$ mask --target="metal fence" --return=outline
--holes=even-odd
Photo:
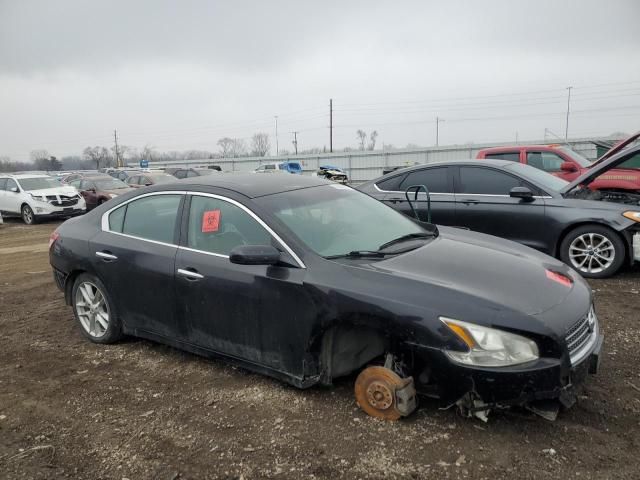
[[[381,176],[384,169],[399,166],[408,166],[433,162],[469,159],[474,158],[481,149],[505,144],[475,144],[471,145],[461,145],[380,151],[357,151],[285,156],[199,159],[151,162],[149,167],[158,168],[175,166],[204,167],[211,165],[218,165],[225,171],[252,171],[262,164],[286,161],[296,161],[301,163],[304,174],[310,174],[316,171],[321,165],[331,165],[343,169],[354,183],[363,182]],[[609,138],[585,138],[572,140],[568,142],[572,149],[590,159],[595,159],[597,155],[597,143],[616,141]],[[519,142],[523,144],[551,144],[559,142],[538,141],[536,142]]]

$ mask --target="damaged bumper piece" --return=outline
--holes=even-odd
[[[597,374],[599,367],[603,337],[597,330],[594,334],[595,339],[590,346],[589,351],[582,355],[579,363],[572,365],[570,359],[541,358],[528,364],[504,368],[491,368],[471,367],[451,364],[443,352],[429,351],[429,362],[436,362],[432,371],[442,372],[437,381],[442,387],[437,391],[419,383],[416,387],[419,394],[441,397],[450,407],[456,405],[465,416],[474,416],[486,422],[491,409],[517,406],[525,408],[549,420],[555,420],[561,406],[568,409],[576,403],[578,392],[589,374]]]

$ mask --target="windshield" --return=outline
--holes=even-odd
[[[117,189],[130,188],[130,187],[120,180],[113,178],[109,179],[105,179],[95,180],[94,182],[98,190],[113,190]]]
[[[317,187],[285,192],[264,197],[259,202],[278,218],[303,242],[313,251],[323,256],[343,255],[353,251],[376,250],[383,244],[405,235],[427,232],[407,217],[367,195],[342,185],[327,185]]]
[[[519,163],[511,163],[504,167],[508,170],[512,170],[517,174],[526,178],[537,184],[548,191],[558,192],[566,186],[568,182],[562,179],[544,171],[531,166]]]
[[[22,178],[18,180],[23,190],[28,191],[53,188],[58,188],[62,186],[61,182],[57,179],[52,177],[34,177],[30,178]]]
[[[567,147],[559,147],[557,148],[574,160],[578,164],[583,167],[588,167],[592,165],[592,161],[589,160],[580,154],[571,149]]]

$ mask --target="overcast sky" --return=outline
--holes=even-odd
[[[115,127],[123,144],[139,147],[149,144],[161,150],[218,149],[215,142],[223,136],[247,138],[259,130],[269,133],[275,154],[274,115],[278,115],[280,148],[292,149],[292,131],[299,131],[300,148],[328,146],[328,101],[334,98],[334,148],[356,147],[356,129],[378,130],[379,141],[399,147],[410,143],[427,146],[435,144],[435,118],[440,116],[440,144],[495,142],[543,138],[545,128],[564,136],[567,86],[573,86],[569,136],[578,137],[640,130],[640,4],[637,0],[513,1],[241,1],[172,1],[0,0],[0,155],[26,161],[32,149],[44,148],[54,155],[79,154],[86,145],[111,145]]]

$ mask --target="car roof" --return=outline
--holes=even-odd
[[[454,165],[463,166],[467,165],[478,166],[493,166],[499,168],[501,168],[514,163],[514,162],[508,160],[486,159],[466,159],[464,160],[456,160],[432,162],[410,166],[398,169],[388,173],[388,174],[383,177],[388,177],[403,174],[417,170],[420,170],[426,167],[449,166],[456,166]]]
[[[178,185],[182,186],[215,187],[231,190],[250,198],[254,198],[283,192],[325,185],[335,185],[335,183],[318,177],[298,175],[258,175],[251,173],[226,173],[219,175],[211,175],[194,177],[178,180],[169,184],[163,184],[159,189],[168,190],[175,190]]]
[[[528,144],[524,145],[509,145],[493,147],[485,148],[478,151],[484,153],[498,152],[511,151],[515,151],[523,149],[530,149],[551,150],[555,150],[561,147],[567,147],[567,145],[559,144],[547,144],[543,145],[537,144]]]

